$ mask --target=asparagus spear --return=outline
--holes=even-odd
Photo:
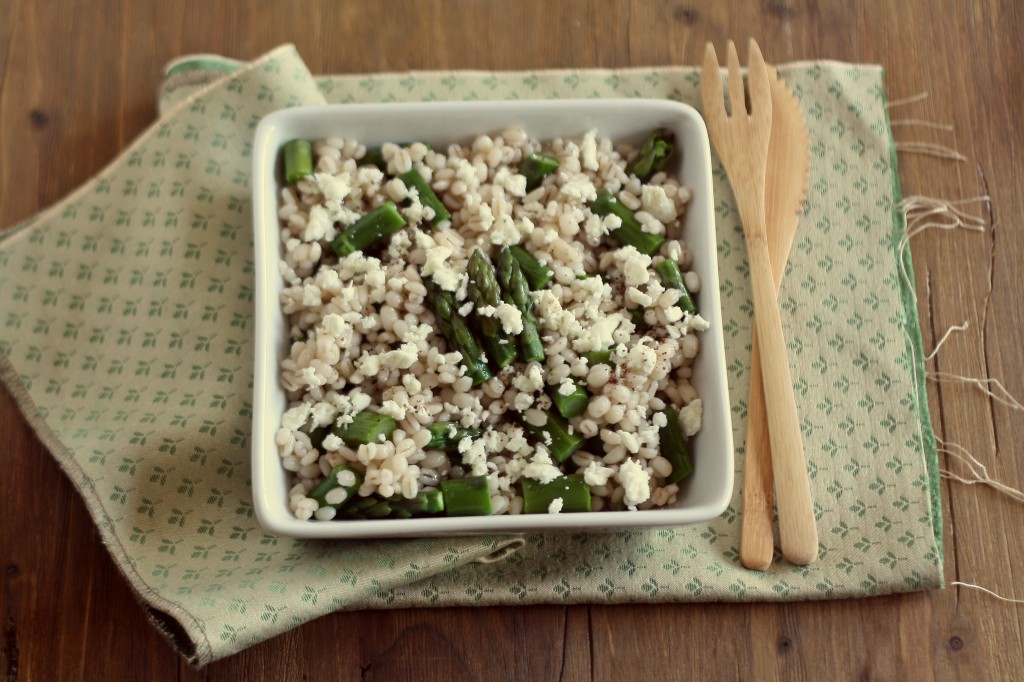
[[[350,447],[356,447],[365,444],[382,442],[389,439],[397,426],[396,420],[388,415],[364,411],[355,415],[350,423],[334,429],[334,433],[338,436]]]
[[[524,502],[523,511],[528,514],[541,513],[547,513],[550,507],[551,502],[558,498],[562,500],[561,512],[589,512],[591,508],[590,488],[579,475],[571,475],[557,478],[547,483],[542,483],[529,479],[522,479],[521,483]]]
[[[554,274],[552,270],[541,263],[535,258],[525,249],[518,245],[513,245],[508,248],[519,264],[524,276],[525,276],[529,285],[532,290],[538,290],[544,288],[550,281]]]
[[[399,176],[405,185],[417,189],[420,204],[434,210],[434,217],[430,219],[429,224],[434,227],[438,226],[441,222],[450,220],[450,213],[420,173],[414,168]]]
[[[522,314],[523,330],[519,336],[520,350],[524,361],[543,361],[544,357],[543,345],[540,339],[536,318],[533,311],[533,305],[525,278],[518,262],[506,245],[498,252],[496,267],[497,276],[507,300],[518,308]]]
[[[559,164],[558,160],[551,156],[539,153],[534,153],[527,156],[520,165],[520,173],[525,176],[527,180],[526,189],[529,193],[543,182],[544,178],[552,173],[558,168]]]
[[[426,278],[424,282],[427,288],[427,297],[434,311],[439,327],[453,349],[462,355],[462,363],[475,386],[491,379],[492,375],[487,364],[487,358],[464,319],[458,315],[457,308],[450,292],[440,289],[431,278]]]
[[[383,157],[380,147],[367,148],[367,149],[363,157],[357,161],[357,166],[362,166],[373,165],[383,172],[387,173],[387,164]]]
[[[322,482],[309,493],[309,497],[316,499],[321,508],[330,506],[336,509],[343,506],[353,498],[364,480],[362,473],[348,465],[343,464],[333,468],[323,482]]]
[[[677,305],[685,312],[692,314],[697,314],[697,309],[694,300],[685,285],[681,271],[677,263],[674,260],[666,259],[661,261],[654,267],[662,282],[665,286],[675,288],[680,291],[680,297]]]
[[[539,440],[547,445],[553,459],[561,463],[565,461],[573,454],[583,446],[585,439],[581,433],[570,433],[570,427],[567,421],[556,413],[548,412],[546,425],[538,427],[525,422],[525,428]]]
[[[448,516],[466,516],[489,515],[492,511],[487,476],[482,475],[441,481],[440,486],[443,494],[446,511]]]
[[[619,217],[622,222],[621,226],[611,231],[610,235],[623,246],[632,245],[640,252],[651,255],[657,251],[664,241],[664,237],[642,231],[641,225],[629,208],[622,204],[606,188],[598,191],[597,198],[591,203],[591,209],[593,213],[602,217],[613,214]]]
[[[662,411],[667,420],[666,425],[659,430],[659,443],[661,455],[667,459],[672,465],[672,473],[665,479],[669,483],[676,483],[692,473],[693,467],[686,442],[683,436],[677,411],[672,407],[668,407]]]
[[[551,386],[551,393],[552,400],[560,415],[568,419],[579,416],[585,411],[589,401],[589,397],[585,389],[577,384],[572,392],[567,395],[562,394],[559,386]]]
[[[666,129],[656,129],[650,133],[643,143],[635,160],[626,169],[627,174],[635,175],[640,181],[645,181],[658,172],[663,171],[675,148],[675,141],[674,134]]]
[[[497,307],[501,302],[501,293],[494,268],[484,254],[478,249],[472,253],[467,267],[470,283],[468,294],[476,310],[484,306]],[[475,317],[490,358],[500,370],[515,361],[516,349],[513,337],[506,333],[500,320],[477,313]]]
[[[603,364],[612,365],[611,359],[612,351],[611,348],[588,352],[583,353],[583,356],[591,367],[598,364]]]
[[[335,518],[353,519],[408,518],[436,514],[443,512],[445,508],[443,495],[439,490],[421,491],[412,499],[407,499],[399,495],[386,498],[375,495],[358,499],[339,509]]]
[[[396,232],[406,225],[405,220],[393,202],[387,202],[366,214],[335,237],[332,243],[332,248],[340,257],[344,257],[356,251],[363,251],[379,240]]]
[[[458,444],[464,438],[468,437],[474,439],[480,437],[482,430],[477,428],[467,428],[448,421],[442,421],[429,425],[428,429],[431,434],[431,439],[424,448],[428,450],[439,450],[449,453],[458,453]]]
[[[293,184],[313,173],[311,144],[307,140],[296,139],[286,143],[283,150],[284,158],[285,178],[287,183]]]

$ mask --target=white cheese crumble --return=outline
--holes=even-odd
[[[593,460],[586,468],[583,473],[584,481],[586,484],[592,487],[604,486],[615,473],[615,468],[603,466],[598,460]]]
[[[641,204],[642,210],[648,213],[662,223],[667,224],[673,221],[677,218],[677,213],[674,201],[668,197],[663,187],[652,185],[645,185],[642,189]]]
[[[563,499],[560,497],[552,500],[548,507],[548,514],[559,514],[563,507]]]
[[[497,306],[495,313],[498,318],[501,322],[504,330],[507,334],[518,335],[523,331],[524,327],[521,311],[516,307],[508,303],[502,302]]]
[[[576,389],[576,384],[572,380],[568,378],[562,381],[558,388],[558,393],[563,396],[568,396],[572,394]]]
[[[680,425],[685,436],[689,437],[695,435],[701,428],[703,411],[702,400],[698,398],[693,400],[687,405],[681,408],[679,412]]]
[[[648,500],[651,494],[649,476],[645,469],[634,459],[628,459],[620,465],[616,479],[622,486],[625,492],[623,501],[629,510],[636,511],[636,506]]]
[[[646,284],[650,278],[651,257],[640,252],[634,246],[625,246],[613,252],[614,258],[623,273],[626,285],[634,287]]]

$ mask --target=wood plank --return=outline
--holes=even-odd
[[[989,234],[925,234],[913,240],[926,349],[951,325],[970,320],[968,332],[951,337],[929,368],[973,376],[999,378],[1017,398],[1024,396],[1024,375],[1019,369],[1024,301],[1019,274],[1024,258],[1024,188],[1018,180],[1020,151],[1024,148],[1018,101],[1023,88],[1022,4],[1008,1],[851,3],[796,0],[766,3],[643,2],[503,3],[443,0],[415,2],[309,2],[301,13],[284,4],[108,1],[100,4],[78,0],[42,7],[26,2],[0,3],[0,224],[7,226],[59,199],[98,171],[154,119],[154,90],[162,63],[185,52],[213,50],[247,59],[292,39],[314,72],[462,68],[524,69],[698,63],[704,41],[756,34],[766,54],[777,61],[823,57],[883,63],[893,97],[929,90],[929,99],[904,111],[910,116],[954,124],[955,132],[901,128],[900,138],[950,143],[971,158],[960,164],[905,154],[900,156],[904,192],[954,198],[992,194]],[[4,393],[0,398],[0,420],[7,442],[4,480],[20,482],[0,499],[0,555],[5,571],[0,603],[6,635],[0,657],[9,679],[293,679],[323,677],[381,679],[600,679],[674,675],[779,679],[880,678],[991,679],[1017,677],[1023,648],[1021,609],[968,590],[822,603],[435,609],[333,614],[197,672],[182,663],[150,625],[101,544],[82,502]],[[1021,599],[1018,571],[1024,552],[1019,532],[1022,507],[988,488],[946,484],[947,575]],[[1019,489],[1024,483],[1024,424],[1019,411],[996,404],[969,387],[932,383],[928,390],[939,435],[968,447],[998,479]]]

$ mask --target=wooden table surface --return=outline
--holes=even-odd
[[[829,0],[774,0],[731,2],[512,2],[424,0],[296,3],[99,0],[0,0],[0,225],[8,226],[55,202],[96,173],[153,120],[161,65],[182,53],[211,52],[250,59],[283,42],[294,42],[314,73],[419,69],[601,67],[699,63],[704,43],[754,35],[771,61],[824,58],[884,64],[892,98],[928,91],[930,98],[904,110],[910,116],[953,125],[954,131],[900,128],[898,138],[943,142],[970,158],[961,164],[908,153],[899,157],[904,192],[956,199],[990,194],[986,233],[925,234],[912,241],[926,350],[952,325],[969,321],[967,332],[952,335],[928,369],[1002,381],[1013,395],[1024,398],[1024,375],[1021,371],[1024,245],[1024,185],[1021,181],[1024,4],[1015,0]],[[191,669],[151,626],[105,550],[80,498],[24,421],[8,393],[0,391],[4,494],[0,506],[2,661],[6,680],[459,679],[582,680],[641,679],[1020,679],[1024,608],[963,588],[870,599],[811,603],[429,609],[333,614],[200,670]],[[1024,591],[1016,568],[1024,561],[1024,506],[986,487],[943,483],[947,579],[975,583],[1017,599]],[[930,383],[929,397],[936,434],[971,449],[1007,485],[1024,488],[1024,418],[970,387]]]

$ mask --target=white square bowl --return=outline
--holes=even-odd
[[[691,107],[670,101],[622,99],[614,100],[583,100],[342,105],[285,109],[264,117],[256,132],[253,165],[253,207],[256,276],[255,375],[253,410],[252,479],[256,518],[267,531],[284,536],[311,538],[362,538],[558,531],[608,531],[617,529],[684,525],[710,520],[725,511],[733,491],[734,455],[719,290],[709,141],[702,117]],[[277,211],[283,180],[279,160],[281,146],[295,137],[313,140],[335,136],[358,140],[369,147],[391,141],[419,140],[443,148],[452,143],[467,142],[478,134],[494,134],[510,126],[521,126],[533,138],[579,137],[592,128],[615,142],[639,143],[653,128],[664,127],[676,133],[677,151],[671,171],[694,193],[685,216],[683,236],[693,256],[693,268],[703,278],[698,300],[701,315],[712,324],[701,336],[701,350],[694,364],[693,385],[704,404],[702,429],[689,443],[695,470],[683,483],[675,506],[641,511],[605,511],[588,513],[329,521],[299,520],[288,510],[287,479],[274,438],[287,402],[279,380],[279,366],[290,350],[286,322],[279,304],[283,283],[277,268],[282,249]]]

